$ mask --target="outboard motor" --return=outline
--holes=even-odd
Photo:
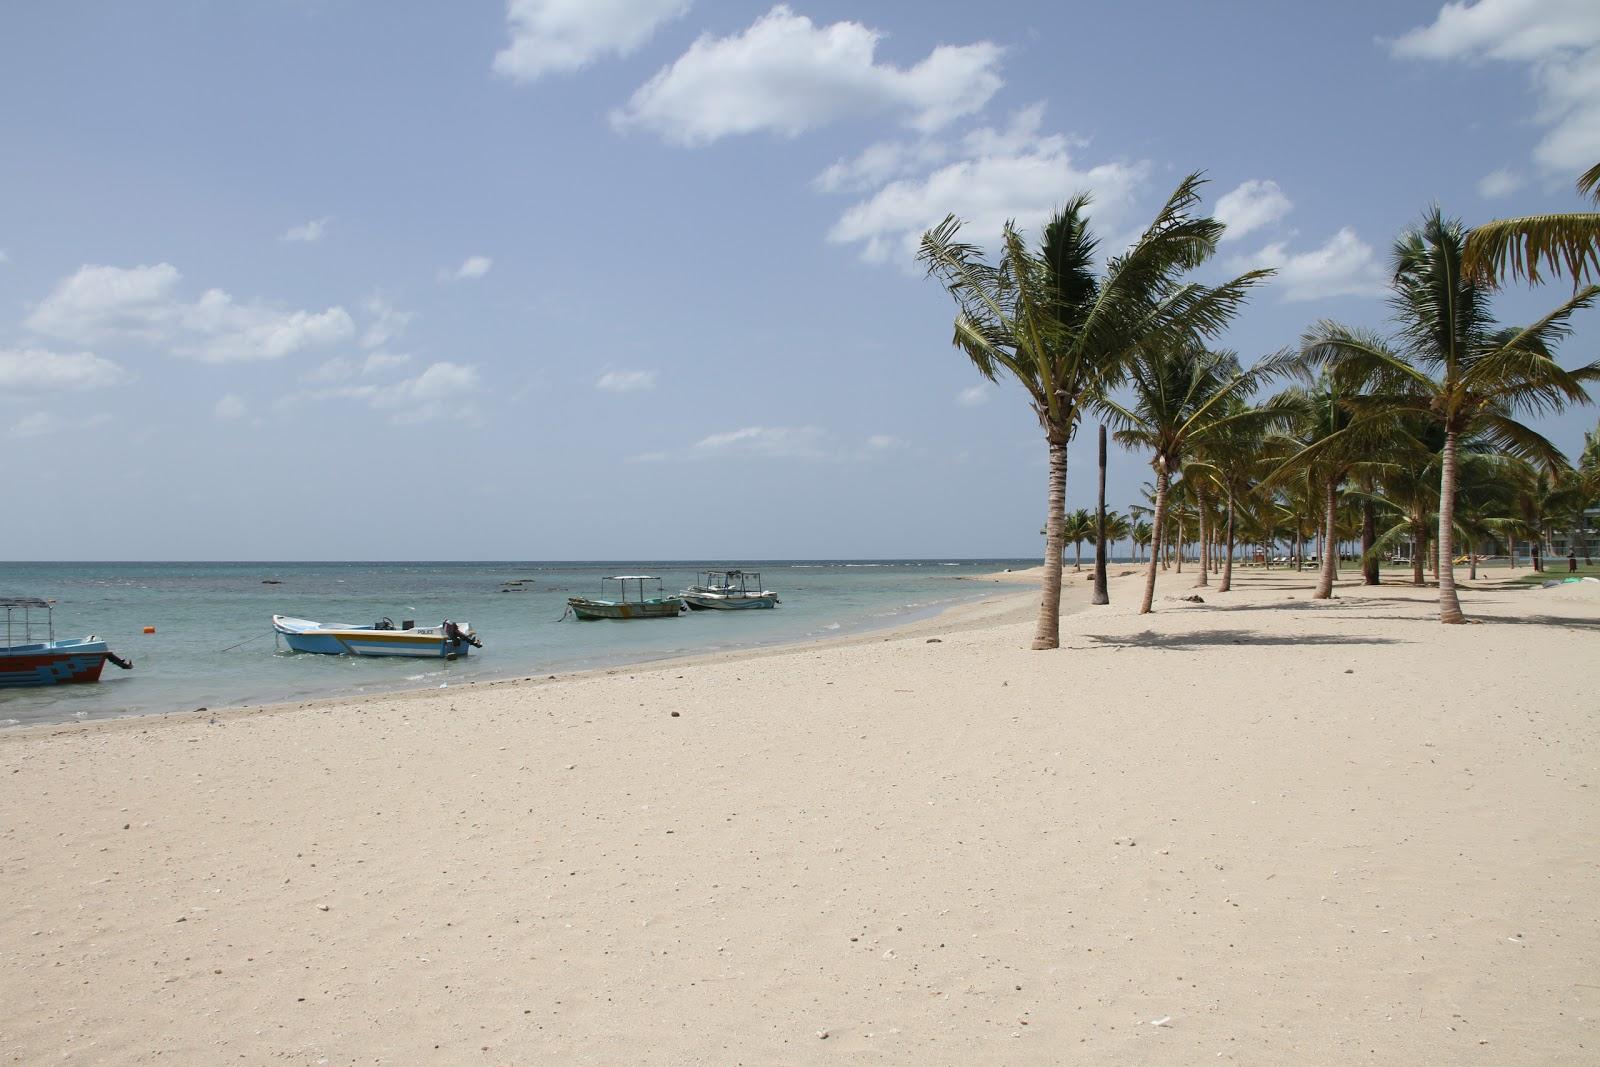
[[[477,648],[483,648],[481,642],[471,630],[462,630],[460,626],[449,620],[445,620],[442,624],[442,628],[445,639],[450,643],[452,647],[459,648],[463,642]]]

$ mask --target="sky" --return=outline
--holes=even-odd
[[[1600,158],[1600,5],[1589,0],[1339,3],[887,3],[868,0],[512,0],[502,3],[169,0],[159,4],[19,2],[0,9],[0,440],[6,470],[0,560],[1024,558],[1040,551],[1047,459],[1038,425],[1016,385],[988,385],[950,343],[953,303],[913,258],[919,233],[954,212],[973,243],[992,243],[1008,218],[1030,232],[1071,195],[1088,190],[1107,249],[1125,246],[1187,172],[1206,171],[1208,208],[1230,225],[1204,280],[1278,267],[1220,343],[1249,362],[1289,345],[1319,319],[1387,329],[1384,272],[1395,237],[1435,202],[1463,221],[1584,207],[1572,181]],[[1093,506],[1093,425],[1070,448],[1068,507]],[[1508,288],[1494,305],[1508,323],[1537,317],[1568,290]],[[1114,507],[1139,499],[1147,457],[1115,452],[1107,492]],[[1600,357],[1600,311],[1585,313],[1561,351],[1566,366]],[[1600,415],[1593,406],[1539,424],[1570,455]]]

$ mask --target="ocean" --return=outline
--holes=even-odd
[[[1036,565],[1038,560],[984,560],[652,562],[0,563],[0,595],[54,599],[57,639],[98,635],[136,666],[129,672],[107,664],[100,683],[0,691],[0,727],[262,704],[554,674],[732,649],[801,642],[896,625],[993,593],[996,586],[959,580],[965,576]],[[623,573],[660,575],[669,593],[693,583],[697,571],[734,567],[757,571],[782,600],[776,609],[732,612],[700,611],[664,620],[578,622],[562,617],[568,595],[598,596],[601,576]],[[273,613],[358,626],[386,617],[433,625],[446,618],[471,624],[486,647],[458,660],[380,659],[290,653],[276,641],[269,620]]]

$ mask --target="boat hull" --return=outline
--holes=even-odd
[[[97,682],[110,652],[106,642],[83,640],[50,642],[6,648],[0,648],[0,688],[15,688]]]
[[[568,606],[579,620],[588,621],[611,619],[623,620],[676,617],[682,612],[683,601],[678,598],[670,598],[640,602],[607,602],[574,597],[569,599]]]
[[[774,594],[739,596],[711,595],[685,592],[682,598],[692,610],[729,610],[770,609],[777,605],[779,598]]]

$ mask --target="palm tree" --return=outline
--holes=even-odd
[[[1118,429],[1115,436],[1124,446],[1150,448],[1155,476],[1154,541],[1140,614],[1151,612],[1172,473],[1182,468],[1190,449],[1204,445],[1209,438],[1222,436],[1228,426],[1257,416],[1255,412],[1223,414],[1228,400],[1246,395],[1253,386],[1252,376],[1241,373],[1236,355],[1208,351],[1196,343],[1180,347],[1145,348],[1136,355],[1128,372],[1132,398],[1126,406],[1108,398],[1100,403]]]
[[[1085,406],[1116,382],[1133,349],[1216,333],[1224,327],[1242,303],[1247,288],[1271,273],[1257,270],[1213,288],[1181,279],[1213,254],[1224,227],[1217,220],[1196,214],[1202,177],[1193,174],[1183,180],[1132,248],[1108,262],[1103,278],[1094,272],[1099,243],[1088,229],[1088,196],[1076,195],[1046,223],[1038,251],[1030,250],[1013,223],[1003,227],[999,263],[985,263],[980,248],[957,240],[962,223],[953,215],[923,234],[918,257],[957,303],[953,342],[989,381],[1006,372],[1023,386],[1046,439],[1049,454],[1048,509],[1043,592],[1033,648],[1047,649],[1059,646],[1059,611],[1068,446]]]
[[[1398,241],[1393,254],[1393,295],[1390,300],[1399,328],[1397,351],[1374,335],[1323,322],[1302,350],[1307,364],[1333,366],[1344,380],[1363,382],[1369,395],[1351,402],[1369,413],[1409,413],[1427,418],[1443,428],[1438,529],[1440,622],[1465,623],[1455,588],[1452,557],[1459,448],[1463,437],[1481,434],[1498,449],[1561,467],[1566,461],[1547,439],[1514,417],[1521,412],[1553,412],[1589,401],[1583,383],[1600,379],[1600,360],[1567,372],[1551,356],[1554,343],[1569,332],[1568,320],[1575,311],[1588,307],[1600,293],[1600,286],[1587,286],[1533,324],[1519,329],[1504,329],[1490,316],[1487,286],[1463,274],[1461,260],[1466,237],[1458,220],[1446,220],[1436,207]]]
[[[1310,388],[1292,387],[1273,399],[1272,406],[1292,424],[1285,441],[1294,450],[1265,480],[1269,485],[1289,474],[1300,474],[1320,493],[1322,508],[1322,545],[1318,582],[1312,599],[1330,599],[1337,572],[1339,554],[1338,513],[1340,491],[1346,479],[1368,464],[1378,446],[1387,421],[1376,417],[1355,422],[1346,400],[1346,390],[1338,379],[1325,375]],[[1269,360],[1263,367],[1271,368],[1275,361]]]
[[[1222,494],[1224,501],[1224,524],[1222,567],[1217,592],[1230,592],[1236,539],[1237,513],[1239,501],[1250,496],[1258,482],[1266,445],[1265,426],[1234,419],[1217,432],[1211,445],[1205,450],[1206,460],[1202,463],[1192,463],[1191,468],[1200,476],[1210,478]],[[1225,415],[1233,415],[1245,410],[1244,401],[1236,397],[1222,408]]]
[[[1098,524],[1096,517],[1086,509],[1080,508],[1064,516],[1063,540],[1072,543],[1075,552],[1074,571],[1081,572],[1081,548],[1084,541],[1094,542]]]
[[[1489,284],[1503,277],[1526,278],[1530,284],[1540,283],[1539,269],[1542,263],[1555,273],[1568,273],[1578,284],[1591,275],[1600,276],[1600,212],[1570,212],[1501,219],[1476,227],[1467,240],[1463,260],[1463,271]],[[1578,178],[1577,190],[1600,204],[1600,163]]]
[[[1143,558],[1144,551],[1152,544],[1153,536],[1153,528],[1149,522],[1140,519],[1134,522],[1129,533],[1129,537],[1135,547],[1135,562],[1140,562]]]

